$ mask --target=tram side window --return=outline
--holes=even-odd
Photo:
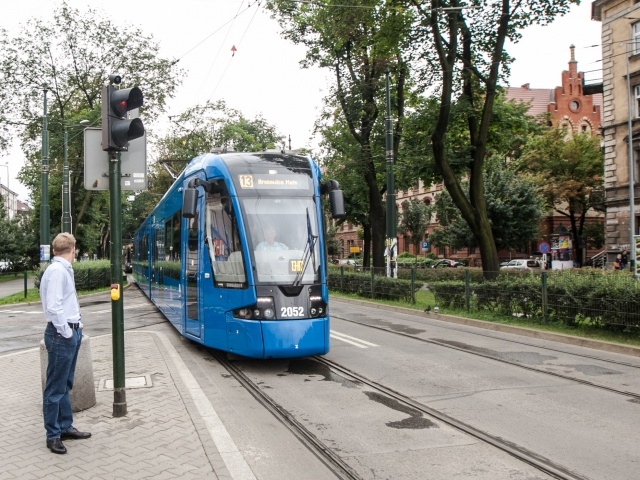
[[[194,217],[189,220],[187,235],[188,238],[187,243],[188,248],[187,253],[187,275],[189,282],[196,278],[196,274],[198,270],[198,248],[199,226],[199,216],[197,212]]]
[[[180,280],[180,227],[182,218],[180,210],[166,220],[165,225],[165,245],[164,249],[165,255],[165,265],[164,274],[165,276],[176,280]]]
[[[231,284],[235,287],[239,284],[244,284],[246,280],[245,271],[237,225],[237,220],[229,197],[218,194],[211,194],[207,197],[206,218],[206,242],[216,284]]]

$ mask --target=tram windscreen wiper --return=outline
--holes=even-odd
[[[313,260],[313,270],[315,274],[317,268],[316,263],[316,259],[314,254],[315,250],[315,246],[318,236],[312,233],[310,217],[308,208],[306,209],[307,231],[307,242],[303,253],[302,268],[297,274],[292,285],[297,287],[300,283],[303,277],[310,259],[311,257]]]

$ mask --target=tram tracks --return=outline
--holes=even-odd
[[[213,356],[252,396],[294,434],[307,448],[335,474],[337,478],[348,480],[357,480],[361,478],[343,459],[292,415],[269,396],[240,369],[233,362],[228,359],[226,354],[219,352],[212,352]]]
[[[587,477],[582,476],[555,462],[509,441],[481,430],[450,416],[439,410],[424,404],[323,357],[313,357],[314,360],[345,380],[365,386],[375,394],[384,396],[405,407],[447,425],[507,454],[549,476],[561,480],[586,480]],[[238,366],[223,353],[213,352],[215,359],[262,405],[284,425],[340,479],[359,479],[363,478],[329,446],[312,432],[300,421],[266,393],[259,384],[250,379]]]
[[[588,380],[578,378],[559,372],[555,372],[523,364],[523,363],[503,358],[497,355],[466,347],[462,343],[453,341],[432,338],[428,339],[422,338],[412,334],[404,332],[395,331],[385,327],[368,324],[334,314],[332,318],[378,330],[395,335],[413,339],[420,342],[459,351],[513,366],[526,370],[547,375],[603,390],[630,398],[635,401],[640,403],[640,393],[637,393],[619,389]],[[639,366],[628,363],[611,361],[594,356],[578,355],[572,353],[554,349],[547,349],[573,356],[577,356],[612,364],[625,366],[633,368],[640,368]],[[545,348],[521,342],[512,342],[501,338],[500,340],[509,342],[522,344],[536,348],[544,349]]]
[[[356,381],[405,405],[469,435],[506,453],[552,477],[563,480],[583,480],[586,478],[576,474],[556,463],[508,441],[476,428],[452,417],[438,410],[416,401],[405,395],[337,364],[323,357],[315,357],[315,360],[325,365],[335,373],[354,381]]]

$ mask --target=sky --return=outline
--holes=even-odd
[[[124,17],[124,23],[137,26],[147,34],[151,34],[160,45],[160,53],[164,58],[179,59],[178,66],[187,72],[175,98],[169,100],[167,117],[178,114],[190,107],[208,101],[225,100],[227,106],[241,111],[247,119],[260,115],[283,135],[290,136],[293,148],[314,147],[318,142],[312,138],[313,125],[320,112],[323,98],[328,92],[328,74],[316,68],[302,69],[298,63],[304,58],[304,49],[280,37],[278,24],[260,6],[258,0],[181,0],[177,2],[161,2],[157,0],[130,0],[125,4],[111,0],[67,0],[67,4],[84,12],[88,6],[107,15],[113,22]],[[561,84],[561,71],[567,69],[570,58],[570,45],[575,45],[575,53],[579,71],[584,71],[587,82],[601,79],[600,23],[591,20],[591,1],[583,1],[580,6],[573,6],[570,13],[546,27],[530,27],[523,32],[523,38],[517,45],[508,45],[507,50],[515,59],[508,84],[515,87],[529,82],[532,88],[553,88]],[[0,27],[7,29],[10,36],[18,34],[22,25],[32,17],[48,18],[63,0],[21,0],[3,4]],[[15,179],[25,160],[16,141],[13,149],[0,155],[0,180],[5,186],[8,171],[10,189],[18,193],[19,200],[28,201],[29,191]]]

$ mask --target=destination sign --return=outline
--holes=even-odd
[[[241,189],[251,189],[258,190],[262,189],[277,190],[305,190],[309,188],[309,177],[304,175],[278,174],[238,174],[238,184]]]

